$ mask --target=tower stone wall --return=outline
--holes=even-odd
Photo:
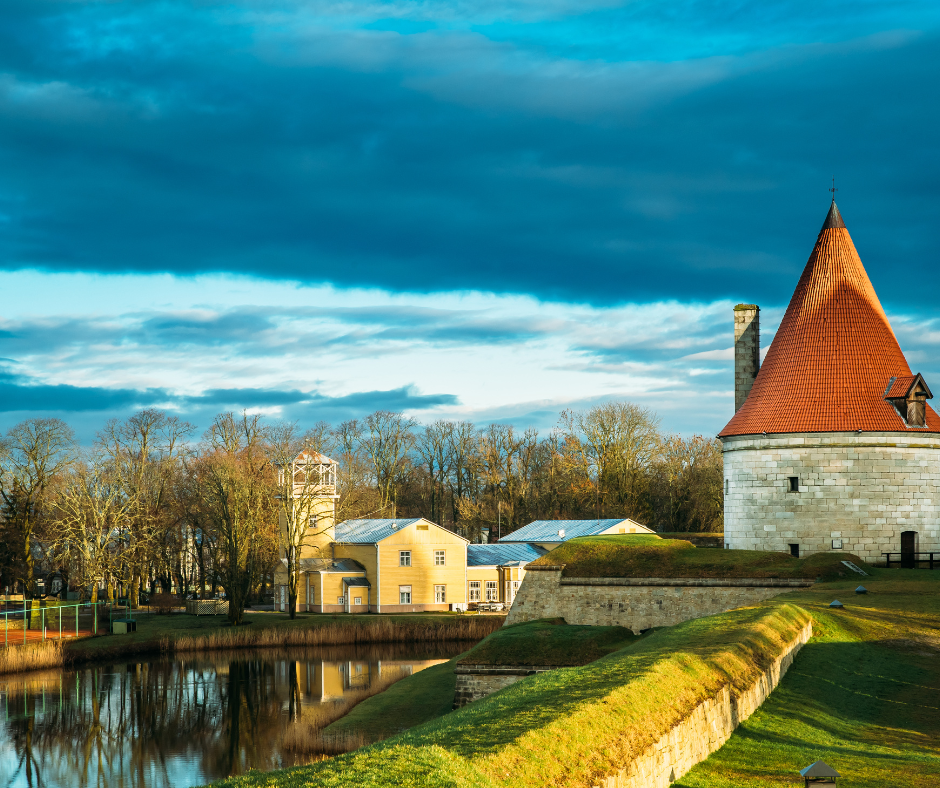
[[[940,433],[843,432],[723,436],[725,491],[725,542],[732,549],[790,551],[790,545],[799,545],[800,557],[823,551],[852,552],[869,562],[884,561],[884,552],[901,552],[901,532],[916,532],[916,551],[940,551]]]
[[[739,303],[734,309],[735,412],[740,409],[746,400],[758,373],[760,364],[759,306]]]

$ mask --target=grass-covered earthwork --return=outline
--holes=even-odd
[[[855,555],[847,553],[818,553],[801,560],[781,552],[697,548],[687,541],[679,539],[662,539],[657,536],[611,535],[573,539],[534,561],[535,565],[564,565],[563,575],[567,577],[694,578],[775,578],[836,580],[852,573],[840,561],[848,560],[864,568],[864,562]]]
[[[387,735],[394,721],[401,727],[414,720],[429,720],[378,744],[313,765],[267,774],[251,774],[222,782],[228,788],[343,786],[370,788],[403,785],[433,788],[509,786],[590,786],[619,769],[671,727],[693,707],[727,683],[739,689],[748,685],[811,616],[815,633],[769,700],[714,754],[675,784],[684,788],[772,788],[801,784],[796,771],[820,758],[841,771],[843,788],[933,788],[940,764],[940,572],[876,569],[866,578],[853,577],[786,594],[764,604],[656,630],[587,665],[534,675],[457,711],[445,713],[453,694],[453,661],[412,676],[362,704],[328,730],[363,731],[368,724],[375,735]],[[492,638],[510,644],[514,626]],[[847,606],[841,611],[827,607],[836,596]],[[870,591],[865,597],[853,594],[860,580]],[[546,631],[553,624],[542,621],[534,630]],[[496,649],[485,641],[477,649]]]
[[[256,786],[355,785],[359,786],[436,785],[590,786],[651,744],[700,702],[726,685],[747,686],[809,619],[807,615],[793,606],[744,609],[659,630],[643,638],[632,638],[629,646],[584,666],[560,669],[531,676],[495,694],[376,745],[311,766],[263,775],[252,774],[222,782],[227,786]],[[364,714],[380,696],[362,704],[357,710]],[[406,783],[396,782],[413,767],[414,772]],[[406,679],[391,690],[407,691]]]
[[[485,639],[460,660],[461,664],[518,666],[523,665],[552,666],[569,666],[584,665],[625,647],[637,640],[630,629],[617,626],[568,626],[563,619],[543,619],[504,627]]]

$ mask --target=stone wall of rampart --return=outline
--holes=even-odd
[[[648,748],[626,768],[602,781],[603,788],[666,788],[723,745],[738,725],[749,717],[763,702],[779,683],[799,650],[813,636],[810,622],[747,690],[737,695],[731,686],[726,686],[713,697],[696,706],[689,715]]]
[[[563,617],[568,624],[605,626],[617,624],[638,632],[654,627],[669,626],[688,620],[716,614],[739,607],[751,605],[798,588],[811,585],[811,581],[796,580],[625,578],[566,578],[562,576],[562,567],[529,567],[507,619],[507,625],[543,618]]]
[[[883,552],[901,552],[901,532],[915,531],[917,551],[940,551],[940,434],[910,433],[838,433],[737,436],[723,439],[724,453],[725,505],[724,531],[726,544],[733,549],[789,551],[791,545],[798,545],[800,557],[823,551],[851,552],[870,562],[883,562]],[[797,477],[799,492],[790,492],[790,477]]]

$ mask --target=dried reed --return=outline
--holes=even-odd
[[[271,627],[260,629],[240,628],[226,629],[195,636],[185,635],[175,639],[171,648],[176,652],[254,648],[271,648],[409,642],[477,641],[497,630],[503,623],[503,617],[480,616],[455,619],[447,623],[396,622],[385,619],[379,619],[365,623],[338,622],[310,627]]]
[[[65,654],[61,641],[46,641],[7,647],[0,649],[0,674],[39,670],[47,668],[62,667],[65,663]]]

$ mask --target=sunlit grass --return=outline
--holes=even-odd
[[[536,560],[535,565],[564,565],[564,577],[636,577],[701,578],[797,578],[833,580],[852,574],[840,561],[847,560],[867,569],[862,559],[850,553],[818,553],[801,560],[781,552],[697,548],[682,539],[661,539],[657,536],[643,535],[610,535],[572,539]]]

